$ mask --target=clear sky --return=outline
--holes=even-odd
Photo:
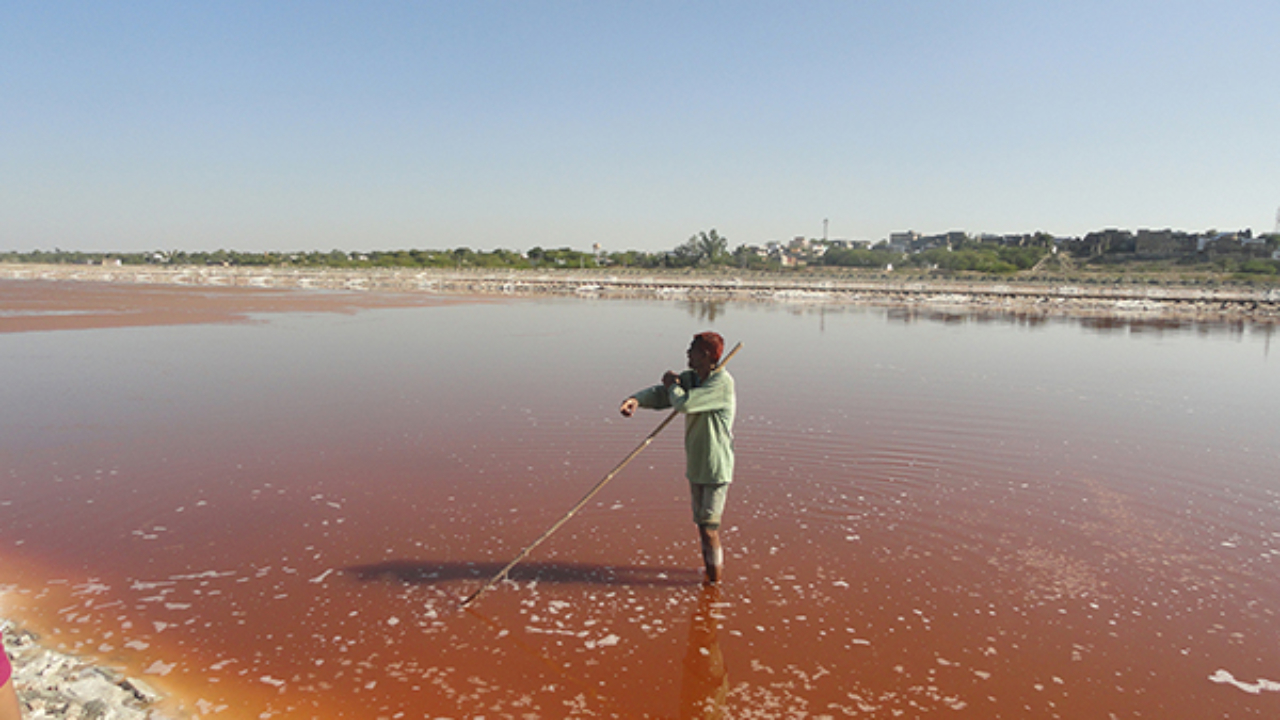
[[[0,5],[0,250],[328,250],[564,247],[657,250],[673,248],[698,231],[716,228],[734,246],[797,236],[842,238],[878,240],[894,230],[1077,234],[1107,227],[1272,230],[1280,203],[1280,2],[1149,0],[684,2],[485,2],[44,1],[8,0]]]

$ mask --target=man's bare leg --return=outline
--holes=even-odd
[[[699,529],[702,551],[706,573],[706,580],[710,583],[718,583],[723,577],[723,552],[719,537],[719,526],[713,527],[700,525]]]

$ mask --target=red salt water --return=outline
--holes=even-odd
[[[1280,710],[1277,628],[1280,468],[1274,413],[1280,390],[1265,328],[1050,322],[808,306],[720,305],[713,320],[684,303],[554,300],[373,309],[335,316],[305,302],[252,323],[0,334],[6,377],[0,445],[0,528],[5,610],[44,631],[45,642],[125,667],[174,691],[185,711],[205,717],[794,717],[897,717],[939,712],[958,717],[1269,716]],[[661,420],[658,413],[622,420],[616,402],[681,361],[688,336],[709,326],[747,347],[733,362],[739,389],[738,470],[725,531],[730,578],[715,592],[700,587],[695,531],[687,516],[678,426],[671,428],[585,510],[467,612],[456,604],[553,522]]]

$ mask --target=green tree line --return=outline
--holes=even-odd
[[[688,240],[669,251],[582,252],[566,247],[550,249],[536,246],[523,253],[505,249],[478,251],[467,248],[448,250],[392,250],[349,252],[341,250],[298,252],[249,252],[221,249],[211,252],[182,250],[122,253],[81,252],[58,249],[0,253],[0,263],[97,264],[116,262],[127,265],[328,267],[333,268],[549,269],[564,268],[594,269],[604,267],[693,269],[728,268],[758,270],[777,270],[792,266],[818,266],[886,270],[890,268],[945,274],[1012,274],[1033,268],[1056,249],[1089,265],[1117,266],[1138,260],[1130,243],[1061,242],[1042,232],[1010,245],[998,239],[968,237],[914,252],[892,249],[883,241],[871,247],[846,247],[842,244],[811,240],[789,249],[777,246],[768,251],[741,244],[731,251],[729,240],[714,229],[693,234]],[[1225,272],[1254,275],[1280,275],[1280,260],[1255,254],[1188,254],[1176,259],[1177,266],[1198,265]],[[1263,249],[1267,254],[1280,248],[1280,237],[1268,236]]]

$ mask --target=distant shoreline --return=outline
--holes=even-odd
[[[561,296],[679,300],[698,302],[758,302],[817,305],[862,305],[962,312],[1055,316],[1116,316],[1163,317],[1202,321],[1280,322],[1280,289],[1225,285],[1200,286],[1057,281],[933,279],[754,273],[699,273],[627,269],[559,270],[456,270],[377,268],[358,269],[216,266],[81,266],[0,263],[0,279],[68,281],[198,287],[325,290],[375,294],[394,293],[490,297]]]

